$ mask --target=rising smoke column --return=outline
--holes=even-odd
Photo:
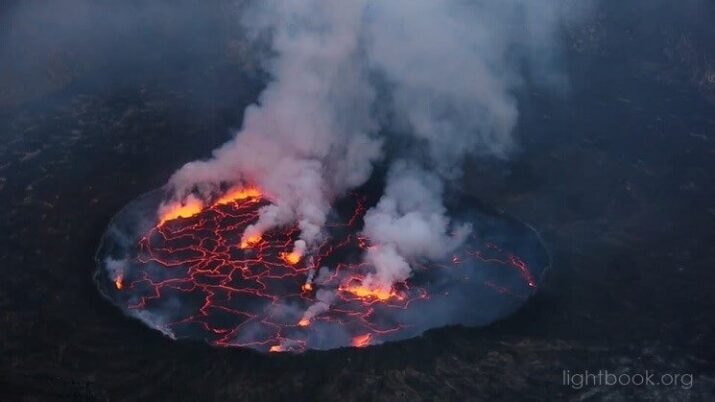
[[[256,104],[246,109],[243,127],[234,139],[214,152],[212,159],[185,164],[169,181],[180,201],[193,191],[207,199],[221,191],[221,185],[256,184],[274,203],[262,209],[257,223],[247,228],[242,239],[247,243],[272,227],[298,222],[302,238],[295,249],[302,256],[319,240],[332,201],[348,190],[364,183],[371,176],[373,164],[382,157],[382,142],[399,141],[401,148],[387,156],[400,161],[391,163],[384,197],[366,216],[364,232],[373,243],[364,258],[376,271],[366,279],[371,287],[387,288],[411,275],[410,258],[441,258],[459,245],[470,229],[449,219],[442,201],[445,184],[460,177],[462,161],[469,155],[489,155],[505,159],[516,146],[512,135],[518,116],[515,94],[522,82],[522,73],[527,70],[534,81],[549,84],[561,82],[558,72],[554,67],[557,31],[568,10],[560,0],[438,1],[432,0],[346,1],[313,0],[257,2],[244,22],[249,31],[270,33],[274,56],[266,63],[272,79]],[[387,102],[377,101],[372,73],[386,83]],[[376,118],[374,110],[389,110],[390,119]]]
[[[516,93],[523,81],[522,71],[530,71],[538,84],[559,82],[558,70],[553,69],[555,40],[561,14],[567,11],[561,1],[535,0],[466,1],[396,0],[370,3],[370,22],[366,24],[369,41],[368,52],[370,68],[381,73],[390,85],[392,98],[391,107],[397,119],[389,123],[410,138],[413,150],[421,152],[416,156],[444,178],[459,175],[463,158],[471,154],[507,157],[516,145],[512,136],[518,117]]]
[[[252,30],[269,30],[272,36],[272,51],[277,55],[266,63],[273,79],[261,95],[259,101],[245,111],[243,127],[233,140],[216,150],[210,160],[189,163],[175,173],[169,182],[180,199],[196,188],[205,198],[216,192],[222,183],[238,184],[255,183],[272,199],[273,204],[264,208],[257,223],[246,230],[243,239],[250,239],[275,226],[298,222],[302,239],[311,247],[319,237],[334,198],[366,181],[372,172],[372,164],[381,154],[381,142],[374,134],[377,128],[368,111],[374,97],[359,45],[366,1],[338,2],[334,1],[309,0],[305,1],[267,1],[258,3],[250,14]]]
[[[561,2],[525,0],[467,1],[396,0],[370,3],[369,21],[367,25],[369,67],[383,76],[391,90],[390,108],[396,118],[388,123],[393,131],[402,134],[410,145],[398,161],[393,163],[388,175],[385,194],[376,207],[368,211],[365,220],[364,234],[378,245],[366,251],[365,261],[375,267],[375,275],[366,279],[365,286],[381,289],[388,288],[412,275],[409,260],[419,258],[442,259],[461,244],[468,235],[469,227],[450,221],[442,201],[443,181],[460,179],[464,159],[471,154],[505,158],[516,148],[513,134],[518,115],[515,94],[522,82],[521,72],[527,68],[539,84],[563,84],[563,79],[553,67],[555,38],[563,13],[568,11]]]
[[[465,240],[470,231],[469,225],[452,225],[446,214],[446,210],[442,202],[443,183],[438,176],[404,161],[397,161],[392,166],[388,175],[385,193],[377,205],[366,213],[364,234],[375,244],[366,251],[365,261],[375,268],[375,273],[365,279],[364,285],[369,288],[375,288],[387,292],[395,282],[403,282],[410,276],[411,270],[408,259],[413,258],[427,258],[434,261],[446,258]]]

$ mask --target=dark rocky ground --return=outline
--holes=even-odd
[[[715,396],[714,297],[715,261],[715,54],[713,48],[715,5],[704,1],[677,3],[639,1],[600,7],[586,22],[565,32],[571,89],[560,96],[533,87],[521,95],[520,150],[509,162],[473,161],[464,187],[491,205],[519,217],[540,229],[553,254],[554,266],[536,298],[514,316],[484,329],[450,328],[434,330],[417,339],[358,350],[349,349],[296,355],[265,356],[242,350],[214,349],[200,343],[174,342],[128,318],[99,296],[92,280],[94,251],[110,217],[135,196],[160,186],[182,162],[205,156],[229,137],[229,129],[240,123],[240,110],[254,99],[262,82],[246,46],[231,32],[213,32],[211,47],[201,42],[182,52],[157,51],[124,76],[119,64],[85,63],[83,53],[60,47],[51,56],[41,57],[42,73],[30,79],[14,70],[0,70],[0,268],[0,400],[327,400],[562,400],[712,400]],[[562,371],[602,370],[620,372],[692,373],[693,387],[587,387],[579,390],[562,385]],[[160,34],[181,38],[180,31]]]

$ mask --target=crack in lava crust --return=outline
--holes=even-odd
[[[412,261],[414,274],[408,281],[394,285],[391,291],[375,291],[362,287],[362,281],[371,268],[359,262],[366,247],[377,247],[358,234],[365,210],[364,199],[356,195],[347,200],[348,219],[336,219],[327,226],[328,236],[312,253],[304,256],[290,255],[300,230],[295,226],[272,229],[250,244],[241,244],[241,236],[247,226],[257,221],[259,208],[270,204],[269,200],[257,193],[231,200],[223,199],[188,216],[160,220],[137,236],[138,240],[119,245],[113,249],[100,248],[100,274],[98,278],[105,294],[125,311],[173,338],[200,338],[213,345],[247,347],[262,351],[286,351],[301,352],[307,349],[328,349],[341,346],[363,346],[417,335],[432,326],[463,322],[455,319],[426,324],[421,314],[439,314],[442,305],[464,302],[460,288],[480,288],[490,301],[494,298],[511,311],[536,291],[536,277],[523,259],[490,242],[478,242],[476,235],[469,245],[458,250],[449,260],[440,262]],[[477,320],[480,325],[493,318]]]

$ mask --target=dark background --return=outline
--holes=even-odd
[[[563,28],[564,63],[571,85],[565,94],[552,94],[528,85],[519,95],[521,113],[517,135],[522,149],[508,161],[470,161],[463,187],[494,207],[527,221],[541,231],[555,261],[537,297],[515,315],[486,329],[442,328],[412,340],[366,348],[270,357],[239,349],[215,349],[200,343],[173,342],[123,314],[100,296],[92,280],[95,248],[111,216],[136,196],[164,184],[172,172],[186,161],[208,156],[240,124],[243,107],[255,100],[265,81],[258,64],[262,47],[248,43],[238,28],[239,3],[186,1],[66,2],[7,1],[0,4],[0,344],[0,400],[225,400],[230,399],[353,400],[636,399],[709,400],[715,393],[714,335],[715,219],[715,6],[712,0],[601,2],[585,20]],[[562,371],[602,370],[618,373],[691,373],[693,389],[674,387],[589,387],[579,390],[562,385]]]

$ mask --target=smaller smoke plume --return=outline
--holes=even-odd
[[[319,289],[316,293],[316,302],[307,308],[300,322],[310,322],[315,317],[329,310],[329,309],[336,297],[335,290]]]
[[[116,278],[122,278],[127,268],[127,263],[126,259],[114,259],[108,256],[104,261],[106,269],[113,281],[118,279]]]
[[[305,254],[307,250],[307,245],[305,241],[303,240],[298,240],[294,243],[294,247],[291,253],[292,254],[296,256],[298,258],[302,258]]]
[[[375,268],[375,273],[366,278],[364,285],[388,290],[395,282],[404,281],[410,276],[411,270],[408,260],[412,258],[427,258],[433,260],[445,258],[464,242],[472,228],[468,225],[455,225],[448,219],[442,200],[443,186],[439,176],[404,161],[397,161],[391,168],[388,174],[385,192],[377,205],[366,213],[363,233],[376,245],[369,248],[364,260]]]

